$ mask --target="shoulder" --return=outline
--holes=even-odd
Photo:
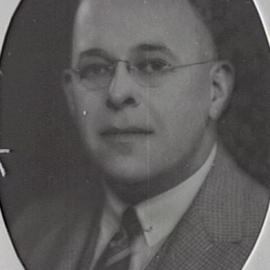
[[[56,264],[65,261],[58,258],[60,253],[64,257],[69,258],[69,255],[75,247],[78,252],[74,258],[80,257],[80,251],[88,240],[91,232],[96,226],[103,204],[102,194],[95,186],[91,185],[78,185],[70,187],[66,187],[60,190],[50,192],[30,201],[19,210],[16,216],[9,223],[9,227],[12,239],[20,257],[29,269],[36,269],[36,265],[42,265],[44,261],[44,266],[52,264],[50,269],[58,269]]]
[[[244,222],[244,226],[246,229],[246,238],[256,236],[256,239],[259,234],[265,220],[267,211],[269,206],[269,190],[255,179],[248,176],[246,176],[243,181],[244,187],[243,199],[245,207],[244,206],[243,215],[245,218]],[[258,226],[254,225],[258,224]]]
[[[269,204],[269,189],[261,184],[258,180],[252,177],[239,167],[232,156],[226,151],[221,146],[217,154],[215,163],[209,177],[213,179],[212,184],[212,188],[217,193],[213,196],[220,205],[221,207],[217,210],[226,210],[227,217],[232,215],[237,223],[241,223],[242,228],[246,238],[250,237],[255,238],[259,233],[265,218]]]

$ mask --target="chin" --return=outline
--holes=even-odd
[[[126,159],[128,160],[122,161],[115,161],[108,162],[101,164],[100,165],[105,174],[110,178],[120,183],[130,184],[134,183],[138,183],[143,181],[147,181],[151,175],[149,171],[149,167],[147,167],[146,163],[145,163],[138,161],[133,161]]]

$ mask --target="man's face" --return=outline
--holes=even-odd
[[[210,60],[214,58],[215,54],[209,33],[187,1],[141,0],[83,0],[78,10],[75,24],[72,63],[72,69],[80,70],[80,74],[71,74],[72,79],[67,87],[71,108],[76,115],[84,141],[91,155],[103,170],[107,174],[113,178],[130,183],[152,179],[177,167],[180,169],[194,166],[194,161],[198,162],[198,156],[206,139],[207,127],[211,97],[210,90],[211,82],[209,75],[212,63],[208,63],[172,70],[165,69],[173,65],[182,65]],[[137,68],[131,69],[123,62],[118,62],[114,69],[108,71],[106,67],[118,59],[130,61]],[[103,79],[96,80],[96,76],[104,76],[103,72],[109,73],[112,78],[107,85]],[[160,76],[152,78],[152,72],[157,72]],[[91,86],[83,81],[90,78]]]

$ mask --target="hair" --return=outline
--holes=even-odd
[[[230,58],[231,56],[232,50],[239,50],[239,46],[243,45],[243,41],[246,47],[252,42],[252,46],[254,45],[252,41],[252,30],[256,30],[255,32],[260,32],[259,35],[263,33],[258,30],[262,26],[258,18],[258,14],[252,0],[189,0],[190,4],[195,8],[210,31],[220,54],[220,57],[225,58]],[[243,47],[241,47],[241,51],[243,51]],[[247,54],[251,54],[249,50]]]

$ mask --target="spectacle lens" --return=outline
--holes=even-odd
[[[94,59],[90,61],[89,60],[76,70],[73,70],[78,76],[81,84],[87,89],[93,91],[98,90],[105,89],[109,88],[112,81],[115,75],[118,63],[123,62],[126,66],[128,72],[131,77],[135,80],[137,84],[143,87],[153,88],[161,85],[165,81],[167,76],[174,73],[177,69],[186,67],[190,66],[204,64],[214,60],[211,60],[189,64],[183,65],[179,65],[175,66],[170,63],[166,60],[161,58],[145,58],[133,62],[124,60],[107,61]]]

